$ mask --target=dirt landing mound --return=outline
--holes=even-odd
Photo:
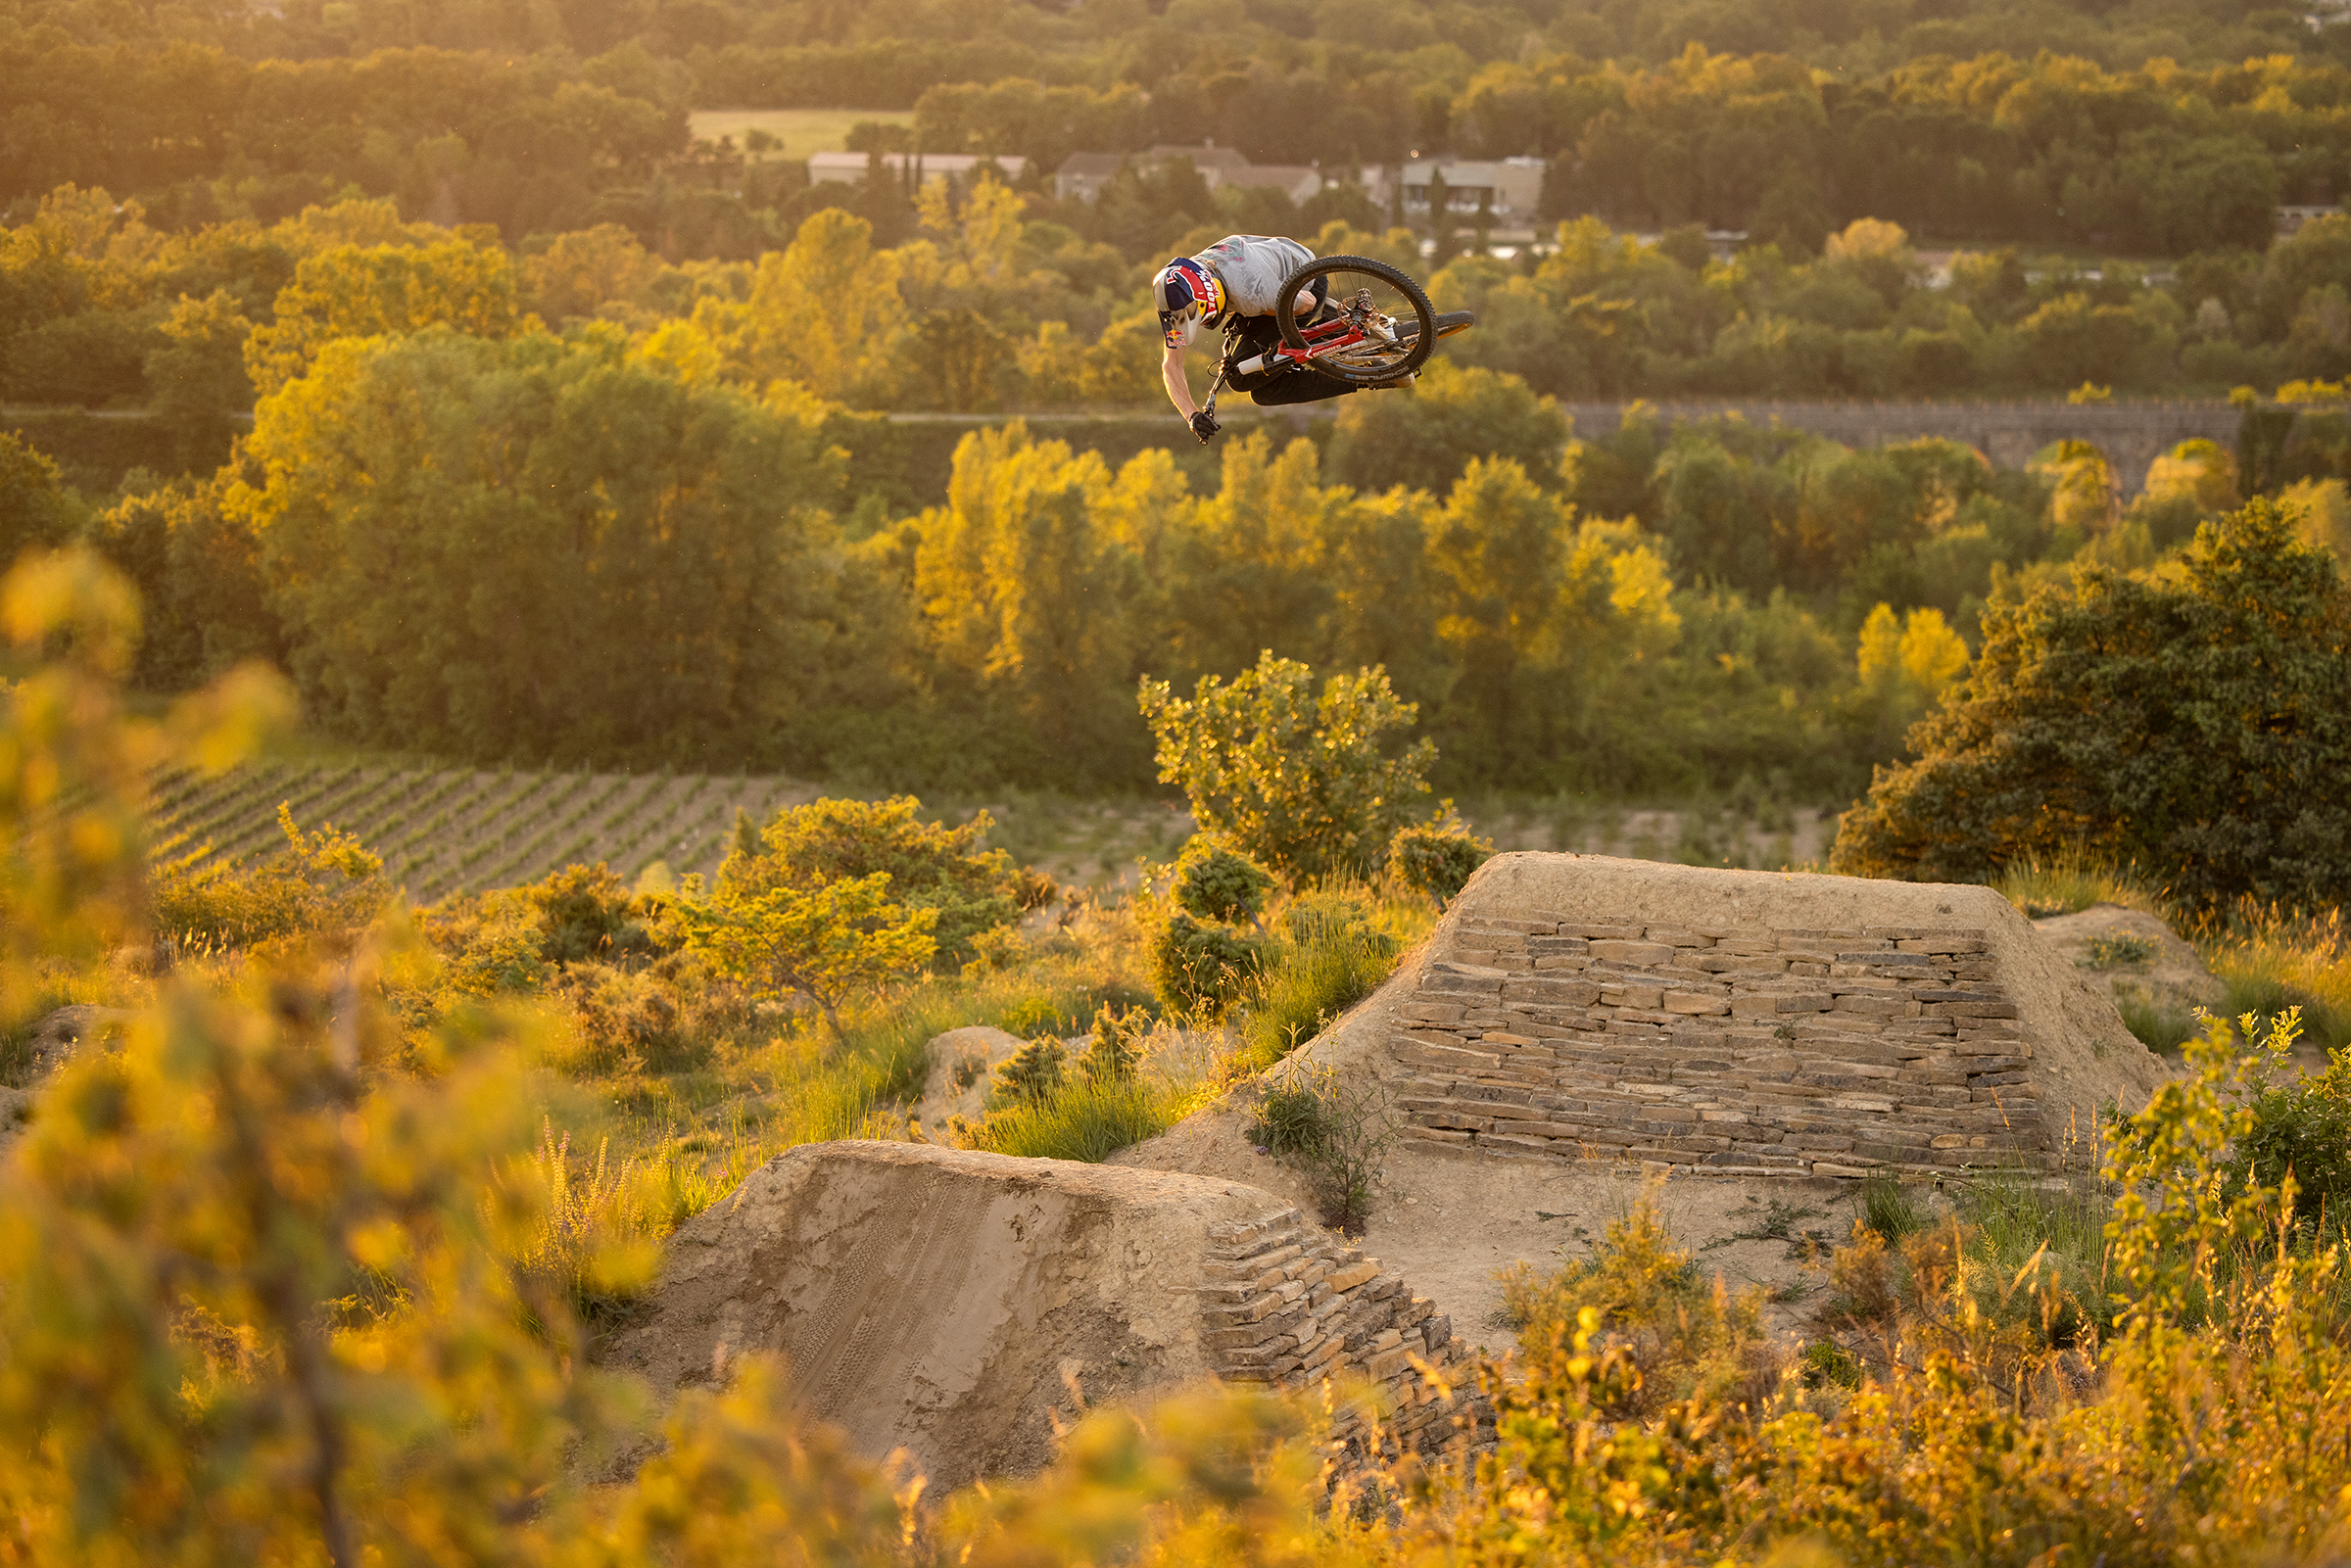
[[[1446,1367],[1460,1352],[1449,1325],[1376,1263],[1307,1223],[1293,1206],[1257,1188],[1223,1180],[900,1144],[845,1141],[791,1150],[675,1236],[653,1314],[613,1342],[609,1359],[645,1372],[661,1391],[708,1379],[721,1353],[782,1352],[803,1410],[842,1428],[869,1454],[906,1447],[936,1489],[1037,1468],[1051,1458],[1054,1427],[1085,1402],[1126,1402],[1210,1376],[1295,1387],[1337,1374],[1386,1383],[1403,1433],[1422,1445],[1447,1439],[1457,1412],[1413,1372],[1414,1355]]]

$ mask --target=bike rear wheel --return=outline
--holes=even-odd
[[[1400,270],[1373,258],[1333,256],[1316,260],[1292,274],[1282,285],[1273,312],[1284,346],[1319,373],[1358,386],[1378,385],[1408,377],[1425,360],[1440,333],[1436,313],[1421,287]],[[1293,308],[1300,290],[1311,288],[1319,278],[1326,282],[1328,303],[1319,321],[1299,321]],[[1319,330],[1343,315],[1349,328],[1331,337]]]

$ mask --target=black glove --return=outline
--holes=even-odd
[[[1191,429],[1199,441],[1205,446],[1210,440],[1221,428],[1212,415],[1205,411],[1192,414],[1189,424]]]

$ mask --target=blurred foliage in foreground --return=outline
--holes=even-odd
[[[597,1288],[641,1285],[656,1259],[642,1238],[574,1229],[568,1154],[533,1124],[542,1022],[495,997],[456,1000],[422,1021],[399,1009],[439,958],[394,917],[161,974],[120,1050],[85,1052],[48,1081],[0,1173],[0,1562],[710,1564],[755,1560],[871,1564],[1752,1562],[1791,1548],[1852,1564],[2316,1561],[2351,1548],[2351,1365],[2338,1218],[2305,1215],[2260,1126],[2265,1063],[2290,1041],[2291,1020],[2248,1056],[2219,1027],[2189,1047],[2189,1071],[2112,1131],[2102,1274],[2047,1266],[2049,1245],[1988,1273],[1978,1227],[1900,1224],[1891,1201],[1834,1260],[1836,1333],[1785,1362],[1749,1330],[1751,1310],[1692,1289],[1688,1265],[1655,1227],[1628,1224],[1592,1263],[1520,1288],[1526,1354],[1478,1375],[1501,1419],[1489,1452],[1369,1471],[1325,1468],[1323,1404],[1210,1391],[1084,1419],[1046,1473],[939,1499],[793,1413],[772,1364],[746,1355],[678,1402],[633,1476],[601,1481],[612,1454],[654,1430],[648,1392],[596,1367],[550,1247],[566,1244]],[[0,731],[0,920],[18,1006],[26,974],[117,963],[146,935],[134,761],[171,747],[223,759],[271,702],[268,687],[219,691],[159,732],[125,722],[113,695],[135,601],[84,556],[21,567],[0,594],[20,664]],[[570,898],[539,912],[567,942],[594,924]]]

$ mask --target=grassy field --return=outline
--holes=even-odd
[[[869,121],[911,126],[914,117],[910,111],[838,110],[707,110],[690,113],[689,119],[693,141],[715,143],[722,137],[731,138],[738,151],[743,149],[746,131],[756,128],[780,139],[782,146],[754,156],[752,162],[775,160],[804,160],[815,153],[844,150],[846,134],[855,123]]]

